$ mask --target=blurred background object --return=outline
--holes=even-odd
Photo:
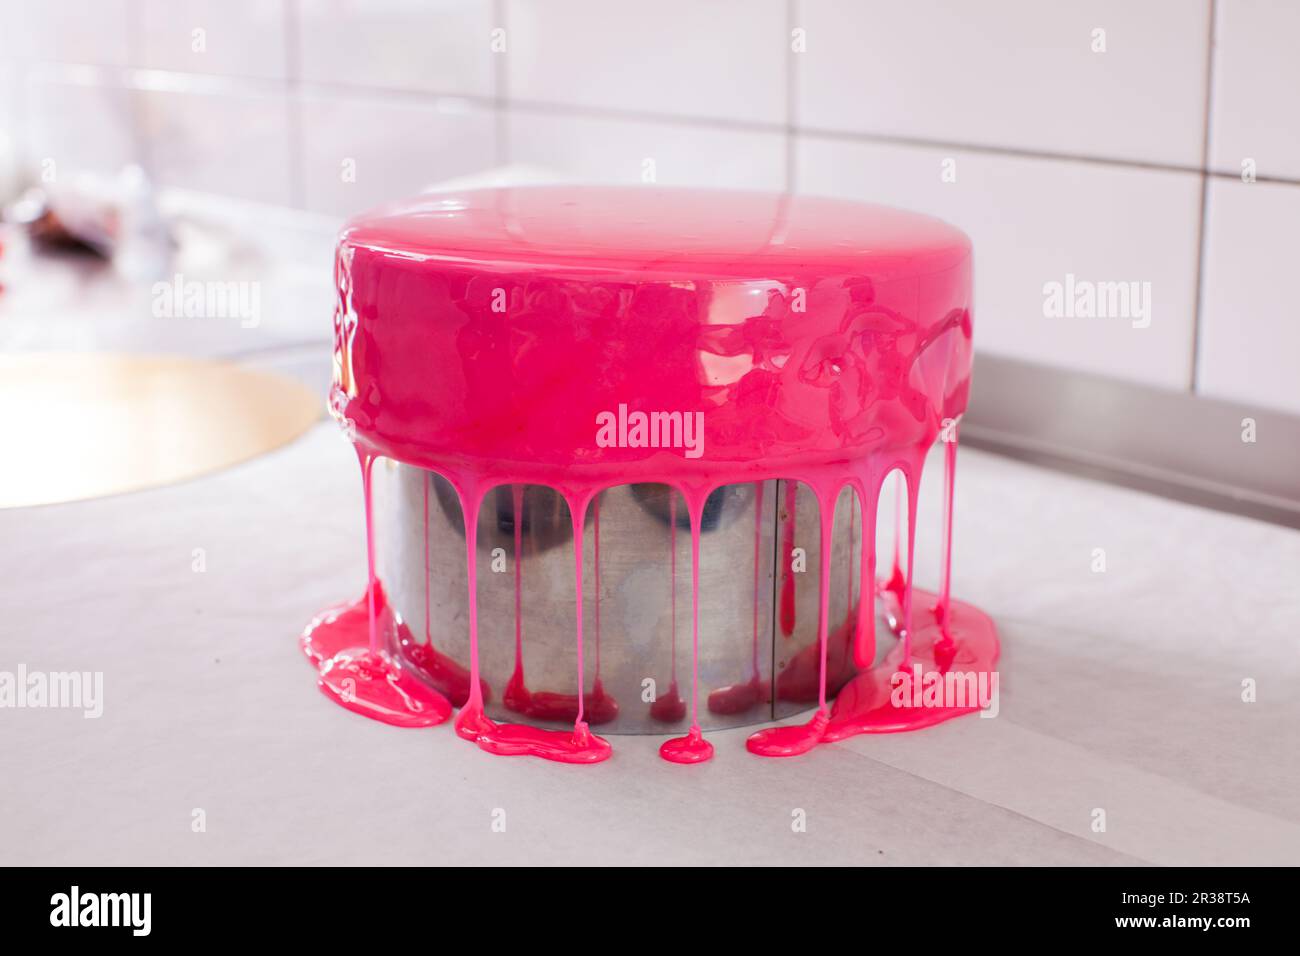
[[[0,201],[27,200],[129,212],[106,242],[102,215],[57,217],[119,263],[110,271],[37,259],[12,221],[0,236],[0,348],[164,350],[239,359],[268,355],[317,388],[327,373],[332,235],[347,214],[448,180],[555,179],[804,191],[885,202],[935,214],[966,229],[977,247],[977,375],[964,435],[973,442],[1291,523],[1300,523],[1300,323],[1290,280],[1300,214],[1299,5],[1267,0],[1073,0],[1069,2],[922,0],[666,0],[653,4],[579,0],[65,0],[6,2],[0,17]],[[154,318],[154,282],[258,282],[263,320],[253,327],[238,316]],[[1017,395],[1036,395],[1034,414],[1016,414]],[[109,207],[89,203],[109,183],[118,191]],[[1249,459],[1230,457],[1250,426]]]

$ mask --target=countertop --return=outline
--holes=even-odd
[[[72,504],[0,511],[0,669],[103,671],[104,711],[98,720],[74,710],[0,710],[0,864],[464,864],[469,863],[1296,864],[1300,854],[1300,533],[962,449],[958,465],[954,593],[988,611],[1002,630],[1001,709],[996,719],[966,717],[914,734],[863,736],[787,761],[755,758],[744,750],[745,730],[713,733],[717,756],[711,764],[683,768],[657,758],[658,737],[615,737],[613,759],[587,768],[487,755],[443,727],[401,731],[348,713],[322,697],[295,639],[313,612],[364,589],[364,555],[359,483],[351,450],[333,425],[325,422],[290,445],[241,466],[172,487]],[[917,581],[932,587],[937,579],[939,470],[933,458],[921,506]],[[1245,678],[1256,680],[1258,700],[1242,701]],[[1105,549],[1106,571],[1092,571],[1094,548]],[[805,811],[807,832],[793,832],[792,813]],[[195,548],[205,549],[206,571],[193,571]],[[1096,808],[1105,810],[1106,832],[1093,831]]]
[[[102,671],[103,716],[86,720],[78,710],[0,709],[0,864],[580,863],[1137,864],[1300,864],[1300,532],[1061,474],[963,447],[957,472],[954,595],[987,610],[1001,630],[1000,713],[993,720],[968,716],[913,734],[862,736],[789,760],[762,760],[744,750],[745,729],[713,733],[715,761],[685,768],[659,759],[657,737],[615,737],[612,760],[588,767],[487,755],[443,727],[402,731],[350,714],[321,696],[296,638],[314,612],[365,589],[362,502],[354,454],[333,424],[324,422],[287,446],[230,469],[169,487],[76,503],[0,511],[0,671]],[[203,255],[220,243],[190,243],[183,272],[226,276],[237,260],[266,280],[259,327],[148,320],[148,289],[127,289],[96,271],[50,262],[0,297],[0,348],[149,351],[223,356],[294,375],[321,389],[328,364],[330,223],[267,230],[264,218],[255,235],[275,235],[291,253],[287,268],[277,250]],[[938,582],[940,464],[932,457],[922,492],[917,578],[923,588]],[[218,207],[244,227],[252,213]],[[1245,679],[1255,681],[1257,700],[1242,701]],[[794,811],[806,813],[806,832],[792,829]],[[1096,548],[1104,549],[1106,571],[1093,571]],[[1092,829],[1098,808],[1105,811],[1105,832]]]

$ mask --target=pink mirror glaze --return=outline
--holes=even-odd
[[[619,482],[688,478],[716,485],[723,479],[786,476],[798,465],[929,444],[944,417],[955,417],[965,406],[970,366],[971,245],[963,234],[937,220],[893,209],[808,198],[681,190],[538,187],[428,196],[352,221],[340,237],[337,412],[355,424],[358,437],[381,453],[430,467],[468,459],[486,480],[570,478]],[[706,454],[696,461],[653,449],[596,447],[594,416],[621,403],[646,410],[703,411],[707,422]]]
[[[895,712],[888,701],[889,677],[900,667],[992,669],[998,651],[995,631],[984,614],[947,599],[956,421],[966,406],[971,368],[971,246],[964,234],[939,220],[891,208],[806,197],[675,189],[554,186],[423,195],[351,221],[338,241],[332,411],[356,442],[364,464],[380,454],[439,472],[456,487],[464,508],[470,578],[470,655],[467,699],[455,723],[458,733],[494,753],[528,753],[571,762],[596,762],[610,755],[609,744],[588,731],[583,708],[592,695],[574,692],[574,733],[495,724],[483,714],[483,688],[478,672],[474,529],[483,495],[497,485],[545,484],[563,493],[573,516],[578,599],[578,687],[583,688],[582,531],[600,489],[635,482],[661,482],[680,489],[691,517],[693,555],[698,566],[700,513],[709,490],[725,484],[785,477],[810,486],[821,506],[822,555],[817,676],[819,706],[810,724],[758,732],[748,743],[753,753],[787,756],[853,733],[920,726],[970,709]],[[829,560],[834,500],[846,484],[857,492],[864,517],[860,594],[852,657],[862,670],[830,709],[826,696]],[[943,593],[913,629],[911,573],[916,493],[926,452],[942,431],[949,432]],[[881,482],[897,468],[909,494],[907,571],[896,568],[899,644],[883,664],[869,668],[874,655],[875,515]],[[660,752],[670,761],[699,763],[713,752],[699,730],[698,582],[694,568],[690,734],[667,742]],[[658,412],[701,423],[699,447],[639,445],[627,417]],[[366,668],[383,665],[373,564],[368,597]],[[788,634],[795,611],[782,594],[779,623]],[[393,680],[383,679],[372,694],[391,707]],[[417,700],[424,716],[444,712],[439,704]],[[323,689],[329,690],[330,657],[320,662]],[[685,710],[675,683],[666,701]],[[327,644],[318,620],[311,641]]]

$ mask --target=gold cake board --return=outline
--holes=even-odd
[[[0,407],[5,411],[4,462],[0,470],[0,509],[67,502],[161,486],[203,475],[252,458],[293,440],[322,416],[323,400],[301,383],[281,375],[221,361],[177,356],[82,353],[22,353],[0,356]]]

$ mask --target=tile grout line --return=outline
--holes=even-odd
[[[509,75],[506,58],[510,55],[510,46],[512,42],[507,24],[508,14],[505,0],[493,0],[492,14],[495,21],[493,28],[502,30],[506,45],[502,53],[489,52],[493,59],[493,92],[492,103],[494,114],[494,132],[493,153],[495,166],[509,165],[511,154],[509,135]]]
[[[415,105],[436,105],[439,101],[454,100],[486,108],[502,108],[507,115],[514,111],[572,117],[654,123],[680,127],[755,133],[784,134],[788,123],[736,120],[723,117],[704,117],[640,110],[624,110],[447,91],[428,91],[322,81],[298,82],[300,95],[327,93],[360,99],[390,97]],[[1209,168],[1204,155],[1198,164],[1135,159],[1112,155],[1092,155],[1013,146],[1005,146],[922,137],[793,125],[789,128],[796,138],[813,137],[855,143],[955,151],[1000,157],[1079,163],[1112,168],[1155,172],[1192,173],[1213,179],[1238,180],[1238,173]],[[194,85],[186,92],[202,95],[241,93],[266,94],[284,90],[282,84],[266,78],[50,61],[39,61],[39,66],[85,68],[112,79],[109,84],[136,89],[153,89],[142,77],[179,78]],[[1256,182],[1300,186],[1300,176],[1259,175]]]
[[[798,72],[792,43],[793,31],[797,26],[799,7],[799,0],[786,0],[785,8],[786,20],[786,28],[784,66],[785,87],[784,92],[785,101],[784,105],[785,191],[792,194],[795,190],[798,183],[796,137]]]
[[[1218,0],[1210,0],[1209,12],[1204,95],[1204,116],[1196,262],[1195,267],[1195,299],[1192,312],[1192,346],[1190,358],[1189,392],[1195,396],[1199,391],[1199,364],[1202,334],[1206,252],[1208,237],[1207,221],[1209,188],[1212,177],[1210,171],[1210,148],[1214,115],[1213,104],[1214,69],[1218,11]]]

